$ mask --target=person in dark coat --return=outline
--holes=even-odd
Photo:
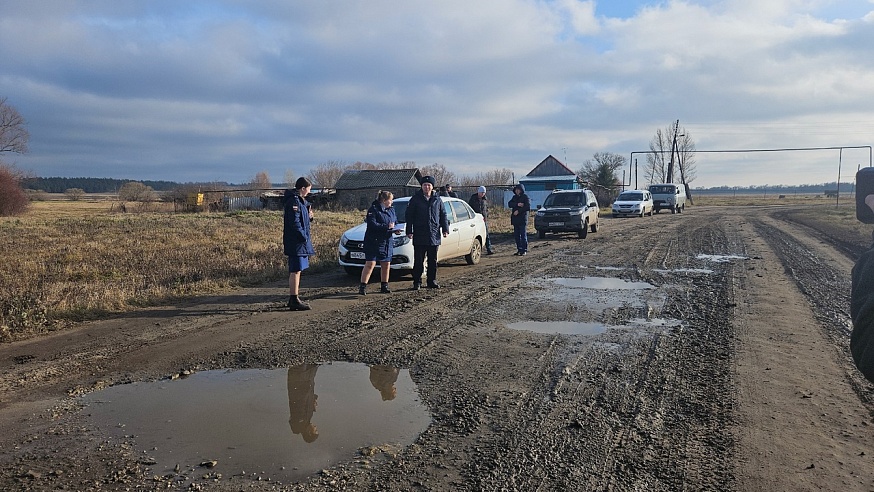
[[[442,200],[434,189],[436,182],[432,176],[424,176],[421,181],[421,190],[416,192],[409,201],[406,212],[406,228],[407,236],[412,239],[414,249],[413,290],[418,290],[421,286],[421,277],[424,270],[424,263],[426,255],[428,260],[427,277],[427,288],[440,288],[436,281],[438,248],[441,243],[441,230],[443,238],[449,235],[449,224]]]
[[[508,201],[508,206],[511,210],[511,223],[514,229],[514,237],[517,248],[516,256],[523,256],[527,254],[528,244],[527,231],[527,227],[530,209],[530,199],[525,193],[525,189],[523,184],[520,183],[514,186],[513,190],[514,196]]]
[[[310,233],[310,224],[312,213],[305,198],[310,192],[312,185],[306,177],[299,177],[296,182],[294,190],[286,190],[284,212],[283,236],[284,254],[288,256],[289,282],[290,297],[287,305],[290,310],[298,311],[311,309],[310,305],[302,301],[299,296],[299,284],[302,271],[308,268],[309,264],[308,257],[315,254]]]
[[[401,233],[396,228],[397,217],[393,206],[393,194],[388,191],[380,191],[367,213],[366,220],[367,227],[364,238],[364,246],[365,264],[362,270],[359,289],[359,295],[366,295],[366,286],[378,261],[380,265],[381,293],[390,293],[389,284],[390,265],[393,253],[393,235]]]
[[[850,312],[853,325],[850,343],[851,352],[855,363],[858,368],[870,382],[874,382],[874,244],[871,249],[862,254],[854,266],[852,273],[852,283]],[[868,195],[865,201],[874,211],[874,195]]]
[[[479,186],[476,193],[473,194],[468,201],[469,204],[474,211],[482,215],[486,228],[485,246],[487,255],[492,255],[494,253],[490,239],[488,221],[488,200],[486,194],[487,189],[483,186]]]
[[[449,197],[458,198],[458,194],[454,191],[453,192],[452,185],[450,184],[446,184],[444,188],[445,188],[445,195],[442,195]]]

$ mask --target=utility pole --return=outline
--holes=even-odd
[[[673,183],[674,154],[676,149],[677,141],[677,137],[679,125],[679,120],[677,120],[675,124],[675,128],[673,137],[672,142],[671,153],[668,170],[666,182],[669,183]]]

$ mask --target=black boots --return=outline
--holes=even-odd
[[[291,295],[287,305],[290,311],[299,311],[310,310],[311,306],[303,301],[296,295],[292,296]]]
[[[359,288],[358,294],[364,296],[362,295],[366,295],[366,285],[368,285],[364,283],[360,283]]]
[[[386,294],[391,293],[391,291],[387,282],[382,282],[381,285],[380,292]]]

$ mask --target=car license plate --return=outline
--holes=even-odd
[[[564,222],[550,222],[549,225],[551,227],[559,227],[564,225]]]
[[[365,256],[363,252],[350,252],[349,255],[351,259],[365,259]]]

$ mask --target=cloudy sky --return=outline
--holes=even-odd
[[[501,0],[237,1],[45,0],[5,2],[0,22],[0,94],[25,117],[30,135],[30,154],[3,158],[40,176],[246,182],[264,170],[278,183],[290,170],[296,177],[325,161],[440,163],[459,175],[502,167],[523,176],[550,153],[576,170],[597,151],[629,156],[646,148],[657,130],[678,120],[700,150],[871,146],[874,133],[874,0],[740,0],[658,1]],[[774,153],[700,153],[695,186],[823,183],[836,180],[840,163],[847,181],[858,166],[869,164],[869,149]]]

